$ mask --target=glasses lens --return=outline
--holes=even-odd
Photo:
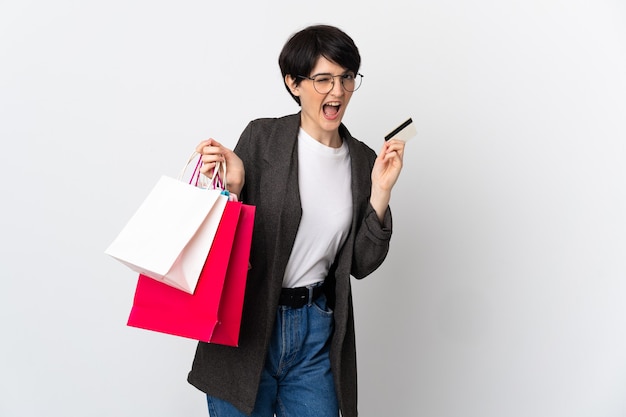
[[[362,81],[362,77],[361,74],[351,75],[353,74],[347,74],[341,77],[342,83],[343,86],[346,91],[353,92],[357,90],[360,86]]]
[[[315,76],[313,81],[314,87],[317,92],[322,94],[326,94],[331,91],[334,85],[334,78],[330,75],[323,74]]]

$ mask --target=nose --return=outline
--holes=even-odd
[[[343,95],[345,91],[344,90],[341,77],[337,76],[333,78],[333,83],[332,87],[331,92],[334,96],[339,96]]]

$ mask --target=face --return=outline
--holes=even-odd
[[[289,74],[284,79],[290,87],[293,94],[299,97],[301,102],[301,127],[312,137],[329,146],[338,146],[342,143],[339,137],[338,130],[353,92],[345,91],[342,86],[340,77],[335,77],[333,89],[326,94],[321,94],[315,90],[312,80],[302,79],[297,87]],[[310,74],[298,74],[313,77],[318,74],[341,75],[347,73],[346,69],[323,57],[320,57]]]

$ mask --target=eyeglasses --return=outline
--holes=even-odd
[[[334,87],[335,78],[340,77],[342,87],[348,92],[355,92],[360,86],[362,81],[363,75],[359,73],[355,74],[349,73],[338,75],[332,75],[328,73],[321,74],[317,74],[312,77],[299,75],[298,78],[307,79],[313,81],[314,90],[321,94],[328,94]]]

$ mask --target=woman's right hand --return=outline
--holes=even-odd
[[[226,179],[227,183],[227,188],[229,192],[239,195],[245,182],[245,171],[243,161],[231,150],[225,147],[213,138],[200,142],[196,148],[196,152],[200,153],[203,164],[200,172],[210,178],[213,178],[216,162],[225,162],[227,171]]]

